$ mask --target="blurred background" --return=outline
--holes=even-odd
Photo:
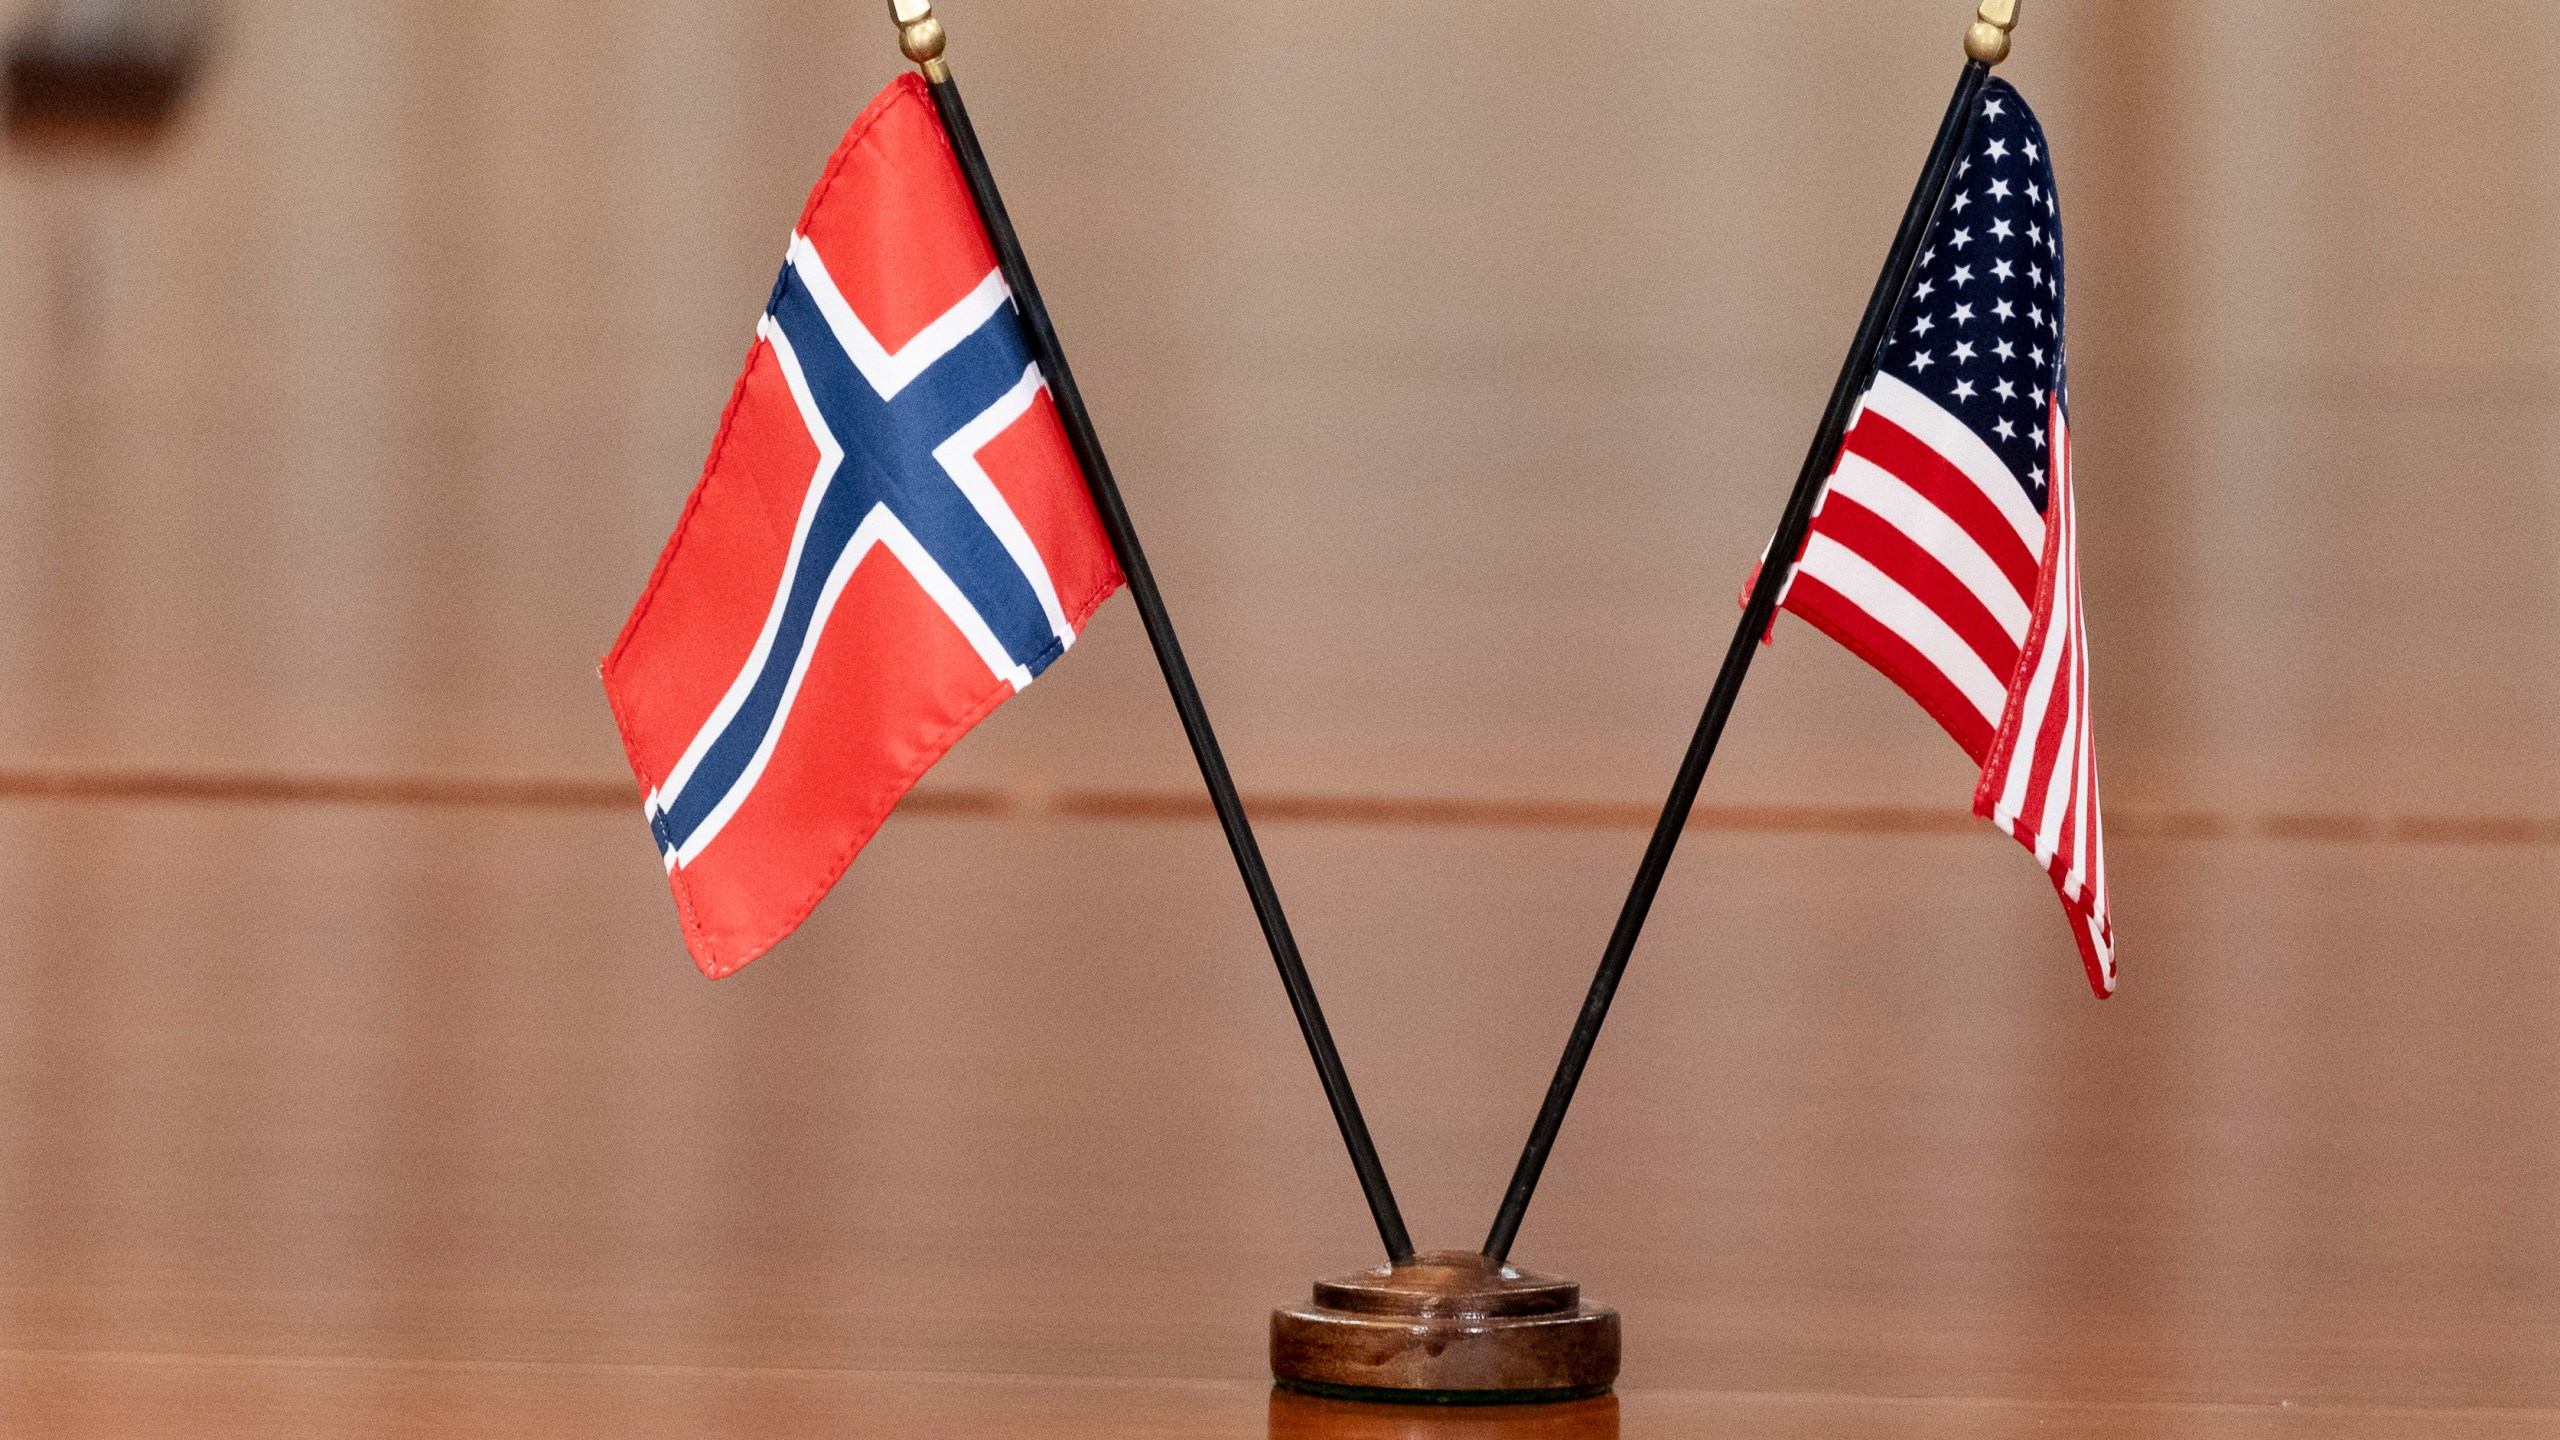
[[[666,1412],[713,1429],[730,1388],[798,1369],[1257,1381],[1266,1308],[1374,1250],[1357,1194],[1128,602],[1107,605],[1074,658],[960,744],[797,939],[717,986],[691,972],[595,675],[695,476],[805,192],[844,125],[901,64],[877,0],[18,1],[0,192],[0,1269],[0,1386],[59,1432],[139,1433],[168,1404],[238,1423],[433,1404],[498,1425],[489,1386],[649,1369]],[[1993,1398],[2019,1405],[2480,1411],[2560,1426],[2560,14],[2540,2],[2040,3],[2006,66],[2051,133],[2069,238],[2074,420],[2124,993],[2091,1001],[2044,878],[1966,807],[1968,762],[1894,687],[1792,619],[1758,666],[1518,1251],[1625,1311],[1628,1390]],[[1963,2],[943,0],[954,63],[1184,636],[1418,1239],[1470,1246],[1487,1222],[1958,70]],[[41,89],[101,53],[126,77]]]

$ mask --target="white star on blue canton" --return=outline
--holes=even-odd
[[[1950,369],[1945,388],[1930,392],[2026,484],[2031,466],[2058,443],[2059,432],[2043,421],[2052,409],[2030,405],[2041,384],[2060,390],[2062,265],[2057,203],[2045,143],[2031,112],[2003,81],[1993,80],[1953,184],[1902,296],[1904,335],[1887,349],[1886,364],[1917,386],[1932,369]],[[2028,495],[2040,507],[2046,499],[2045,467],[2037,465]],[[1987,252],[1978,264],[1964,263],[1977,241]],[[1947,330],[1944,348],[1916,348]],[[1976,279],[1985,285],[1981,300],[1967,302]],[[1968,177],[1977,163],[1986,171],[1978,185]],[[2005,173],[2012,159],[2024,166],[2024,174]],[[1943,311],[1934,305],[1941,291],[1949,303]],[[2024,247],[2012,257],[2006,248],[2014,242]]]

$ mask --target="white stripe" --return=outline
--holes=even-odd
[[[2022,595],[2013,581],[1960,524],[1900,478],[1863,457],[1845,452],[1825,494],[1839,493],[1870,510],[1945,566],[1965,589],[1981,601],[2015,644],[2023,644],[2031,617],[2031,596]]]
[[[993,271],[968,295],[908,340],[896,353],[888,352],[857,316],[834,283],[816,247],[802,235],[794,233],[788,259],[811,292],[817,306],[852,361],[883,399],[891,398],[977,330],[1010,299],[1000,271]]]
[[[845,455],[842,447],[824,421],[793,348],[780,327],[768,317],[758,323],[758,336],[770,344],[809,434],[821,455],[799,513],[781,579],[757,640],[738,675],[661,786],[660,814],[680,798],[698,765],[738,711],[766,666],[805,552],[810,529]]]
[[[1997,727],[2007,692],[1974,650],[1932,610],[1871,563],[1825,535],[1811,536],[1800,571],[1826,584],[1913,646]]]
[[[2001,458],[1968,426],[1929,397],[1890,374],[1879,373],[1864,402],[1871,410],[1918,438],[1965,474],[1995,505],[2015,529],[2031,555],[2042,556],[2047,518],[2038,514],[2023,487]]]
[[[880,542],[902,561],[918,583],[956,625],[996,678],[1006,681],[1018,693],[1029,686],[1034,678],[1025,666],[1015,662],[963,592],[913,534],[883,508],[878,510],[887,523]]]
[[[2078,746],[2074,756],[2072,812],[2076,820],[2070,852],[2072,863],[2065,877],[2065,891],[2078,899],[2088,885],[2091,835],[2095,818],[2091,803],[2091,783],[2093,776],[2093,750],[2086,697],[2088,672],[2085,644],[2085,627],[2074,625],[2079,660],[2079,707],[2082,717]]]
[[[1008,552],[1035,593],[1062,648],[1071,648],[1077,636],[1063,609],[1044,559],[1015,512],[985,471],[976,454],[1024,414],[1045,387],[1036,363],[1027,367],[1019,384],[933,450],[934,456]]]
[[[2085,807],[2089,730],[2085,702],[2075,701],[2072,713],[2076,722],[2069,751],[2059,758],[2054,778],[2057,789],[2064,793],[2062,814],[2068,818],[2068,827],[2056,833],[2056,856],[2068,862],[2060,887],[2067,899],[2081,900],[2085,870],[2085,847],[2089,816]],[[2085,658],[2077,648],[2082,639],[2075,626],[2074,693],[2084,692],[2086,673]]]
[[[829,572],[773,718],[751,758],[735,782],[673,854],[678,867],[692,862],[728,823],[754,789],[777,746],[831,611],[861,559],[882,538],[880,521],[889,519],[886,508],[875,504]]]
[[[2081,717],[2075,709],[2066,707],[2063,713],[2063,731],[2054,764],[2042,797],[2042,813],[2035,828],[2033,847],[2039,864],[2050,866],[2059,852],[2061,840],[2060,830],[2065,806],[2070,796],[2069,772],[2076,749]]]
[[[2076,663],[2075,706],[2082,718],[2074,764],[2074,806],[2077,830],[2072,839],[2072,866],[2066,877],[2066,890],[2077,896],[2088,884],[2093,865],[2091,847],[2098,820],[2094,802],[2094,749],[2089,712],[2089,662],[2077,551],[2076,498],[2071,491],[2067,477],[2060,491],[2068,528],[2064,534],[2073,556],[2070,597]]]
[[[2035,655],[2033,674],[2008,756],[2008,773],[1994,813],[1998,823],[2014,832],[2028,802],[2027,790],[2032,776],[2034,753],[2052,699],[2061,646],[2058,627],[2048,621],[2041,648]]]
[[[2075,570],[2072,608],[2074,659],[2072,682],[2073,710],[2079,721],[2073,746],[2069,754],[2069,812],[2072,817],[2072,833],[2059,837],[2070,863],[2064,877],[2063,892],[2077,900],[2085,884],[2087,831],[2090,817],[2087,808],[2087,783],[2091,748],[2087,696],[2088,670],[2085,629],[2079,611]]]
[[[2035,852],[2040,863],[2050,865],[2062,845],[2061,823],[2071,792],[2069,777],[2084,720],[2075,693],[2080,661],[2073,616],[2068,609],[2076,580],[2076,548],[2070,527],[2066,493],[2058,521],[2064,527],[2057,547],[2054,626],[2068,639],[2070,667],[2056,677],[2055,702],[2062,706],[2063,728],[2042,800],[2043,812],[2036,828]]]
[[[652,787],[644,801],[644,813],[654,837],[662,808],[659,789]],[[662,862],[667,872],[671,874],[678,867],[674,851],[670,848],[662,851]]]

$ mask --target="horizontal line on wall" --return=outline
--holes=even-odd
[[[554,810],[640,810],[636,786],[619,780],[348,776],[247,772],[0,768],[0,799],[253,803]],[[2341,842],[2374,841],[2525,845],[2560,845],[2560,818],[2322,813],[2248,814],[2123,806],[2109,811],[2108,830],[2117,838],[2261,838]],[[1273,793],[1245,797],[1253,817],[1268,822],[1486,829],[1650,829],[1659,813],[1655,803]],[[995,818],[1047,817],[1160,821],[1212,819],[1207,795],[1187,791],[933,787],[913,791],[898,808],[909,814]],[[1985,828],[1966,811],[1955,808],[1802,804],[1701,805],[1692,813],[1691,830],[1818,834],[1959,834]]]

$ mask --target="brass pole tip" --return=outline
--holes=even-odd
[[[1965,49],[1970,59],[1994,67],[2008,57],[2011,47],[2010,32],[2015,28],[2019,17],[2020,0],[1981,0],[1975,22],[1969,27],[1965,39]]]
[[[898,27],[901,51],[907,59],[923,68],[928,79],[940,79],[947,71],[941,62],[947,40],[941,23],[933,13],[931,0],[888,0],[893,23]]]

